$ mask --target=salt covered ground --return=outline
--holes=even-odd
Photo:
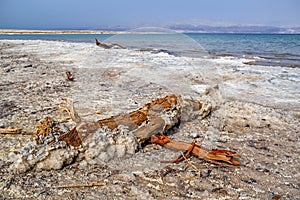
[[[66,166],[62,170],[39,171],[29,171],[19,174],[9,170],[10,162],[9,153],[17,150],[34,138],[30,135],[1,135],[0,157],[1,173],[0,186],[1,190],[0,194],[5,198],[59,198],[63,194],[65,198],[138,199],[180,199],[189,198],[212,199],[270,199],[278,194],[285,200],[299,197],[300,164],[299,156],[300,82],[300,69],[252,65],[247,65],[251,60],[228,57],[210,58],[196,58],[178,57],[161,52],[157,53],[124,49],[103,49],[93,44],[50,41],[9,41],[2,40],[0,54],[0,93],[0,128],[19,127],[34,133],[36,123],[48,115],[59,120],[64,117],[64,113],[60,112],[58,107],[64,104],[64,99],[69,98],[73,101],[78,112],[86,121],[93,121],[137,109],[154,99],[174,93],[193,98],[209,96],[214,106],[211,115],[203,120],[197,119],[182,124],[169,136],[177,140],[188,141],[194,140],[208,148],[221,148],[237,151],[241,156],[241,167],[229,169],[206,163],[196,158],[191,158],[189,162],[174,164],[162,163],[158,161],[174,159],[178,153],[152,145],[148,145],[133,155],[96,165],[78,166],[76,162]],[[96,181],[105,183],[101,186],[72,188],[56,188],[62,185]],[[66,81],[65,70],[71,71],[75,78],[74,82]]]

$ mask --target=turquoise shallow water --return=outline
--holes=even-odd
[[[106,34],[33,34],[7,35],[9,34],[0,35],[0,39],[23,40],[51,40],[62,41],[83,42],[94,43],[94,37],[96,37],[103,41],[113,43],[119,43],[128,48],[148,50],[158,52],[162,51],[177,56],[199,57],[204,55],[208,55],[213,57],[224,56],[244,57],[248,58],[259,57],[255,64],[264,65],[270,65],[292,67],[300,67],[300,34],[220,34],[198,33],[189,33],[185,34],[122,34],[118,35]]]

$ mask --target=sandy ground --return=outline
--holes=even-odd
[[[215,148],[229,149],[238,152],[241,156],[241,166],[225,168],[211,164],[193,157],[186,161],[174,164],[160,162],[160,160],[170,160],[180,154],[158,146],[149,144],[133,155],[115,159],[105,163],[94,165],[80,166],[74,162],[60,170],[38,171],[32,170],[22,173],[16,173],[8,169],[11,163],[7,162],[7,157],[11,151],[15,151],[34,138],[30,133],[35,131],[35,124],[46,116],[50,116],[56,119],[64,118],[66,114],[59,111],[58,106],[63,104],[66,97],[79,97],[78,91],[82,90],[83,84],[87,76],[102,97],[95,104],[78,109],[80,114],[84,114],[97,111],[102,112],[98,120],[116,113],[111,112],[109,107],[104,107],[98,102],[104,102],[111,97],[110,92],[113,83],[124,70],[117,68],[108,68],[96,71],[92,69],[79,69],[72,65],[72,60],[67,59],[63,62],[57,62],[50,57],[44,59],[22,49],[14,50],[19,46],[26,44],[0,41],[0,128],[22,128],[28,134],[0,134],[0,199],[178,199],[298,199],[300,194],[299,126],[300,122],[299,105],[287,106],[271,101],[255,102],[248,91],[248,95],[235,96],[228,92],[228,98],[219,105],[226,110],[226,117],[218,110],[213,111],[210,116],[202,120],[197,119],[182,124],[170,133],[170,137],[180,140],[189,141],[195,140],[200,144],[209,132],[214,130],[218,133],[218,137],[213,144]],[[122,110],[138,108],[142,105],[158,97],[162,97],[170,92],[162,86],[153,84],[135,85],[141,83],[130,80],[121,80],[127,82],[127,87],[136,95],[130,96],[131,101],[125,100]],[[244,75],[242,71],[224,71],[223,77],[230,83]],[[65,77],[65,70],[71,70],[75,77],[75,82],[67,81]],[[254,88],[257,96],[260,90]],[[257,74],[256,78],[260,78],[261,74]],[[40,51],[38,46],[35,51]]]

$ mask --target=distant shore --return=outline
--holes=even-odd
[[[116,34],[125,33],[121,31],[115,31],[97,30],[34,30],[10,29],[0,29],[0,34]]]
[[[27,34],[145,34],[170,33],[175,33],[175,31],[173,32],[167,32],[147,31],[117,31],[97,30],[37,30],[9,29],[0,29],[0,35],[3,34]]]

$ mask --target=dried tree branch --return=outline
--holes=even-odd
[[[61,185],[56,187],[59,188],[71,188],[86,187],[101,186],[107,185],[106,184],[105,182],[90,182],[88,183],[78,183],[66,185]]]
[[[0,128],[0,134],[21,134],[22,133],[22,129],[20,128]]]

